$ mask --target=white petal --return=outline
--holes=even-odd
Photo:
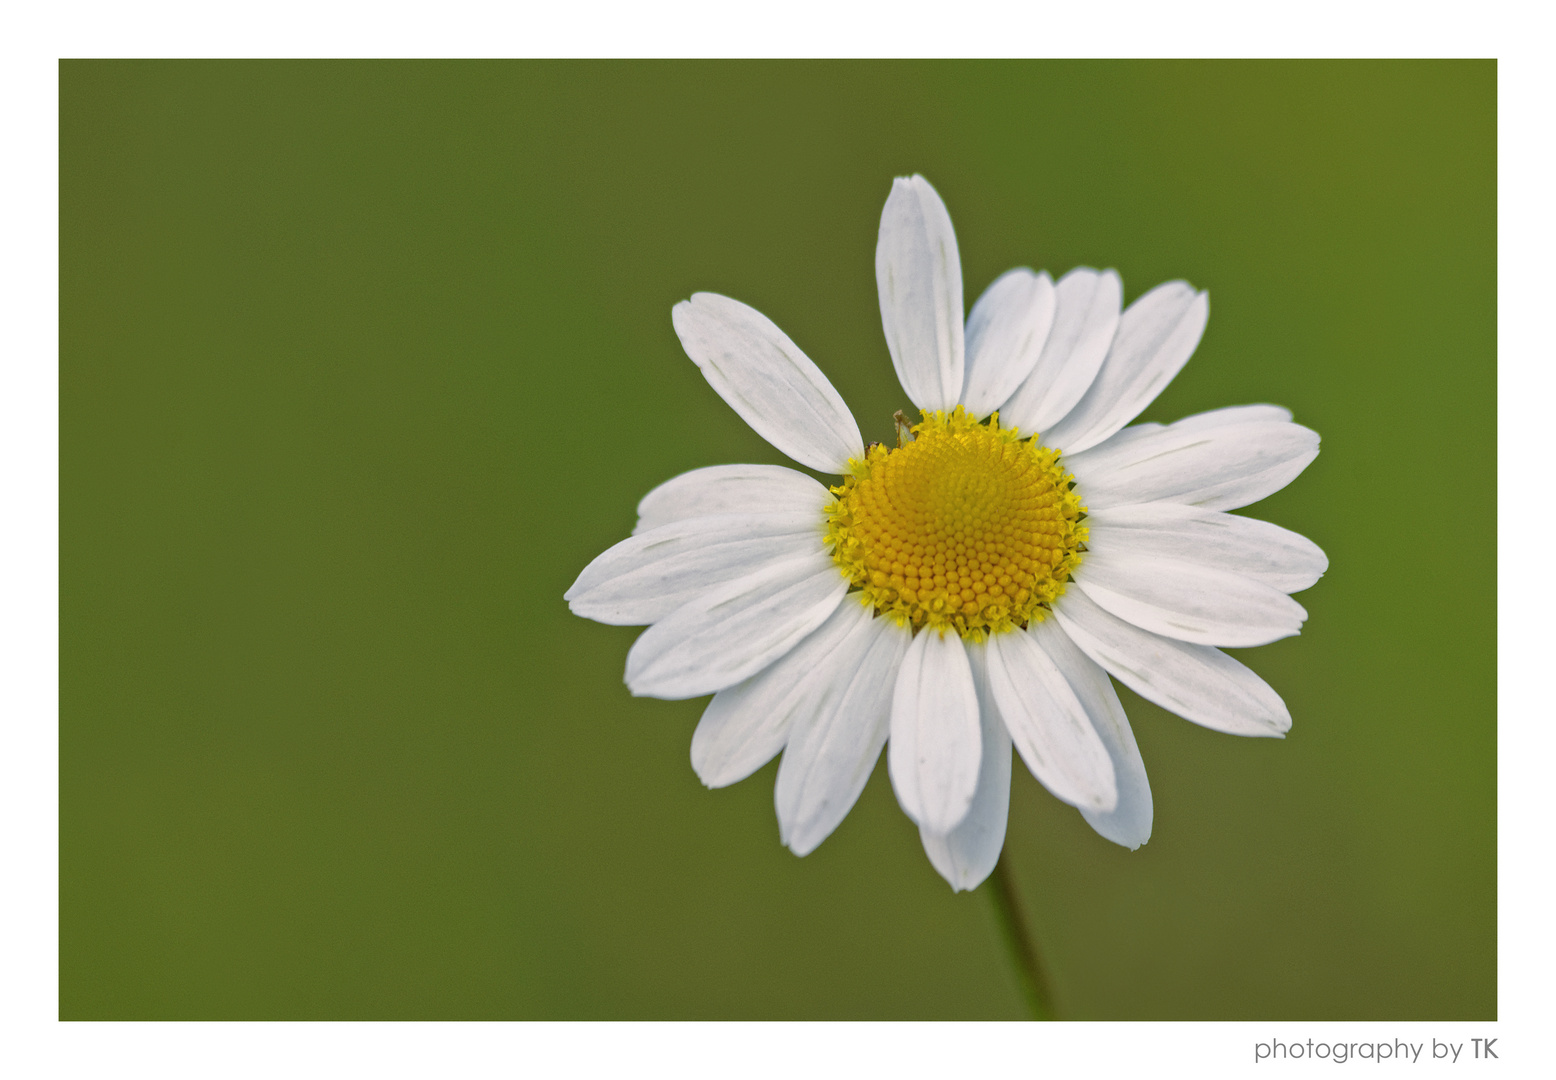
[[[1231,647],[1253,647],[1298,634],[1307,616],[1302,606],[1275,587],[1212,566],[1107,548],[1105,543],[1090,551],[1075,581],[1104,610],[1155,633],[1201,644]]]
[[[1081,810],[1082,815],[1100,835],[1133,851],[1149,840],[1153,819],[1153,802],[1143,761],[1121,702],[1106,672],[1079,649],[1052,618],[1033,624],[1029,630],[1060,669],[1081,702],[1108,751],[1113,766],[1118,795],[1116,807],[1110,811]]]
[[[962,278],[956,239],[947,210],[937,193],[921,175],[895,179],[881,218],[875,264],[884,333],[896,373],[909,398],[919,409],[951,410],[957,402],[964,380],[964,340]]]
[[[871,618],[867,611],[848,641],[839,649],[849,655],[850,663],[814,680],[818,687],[813,707],[796,718],[779,769],[774,795],[782,841],[801,857],[816,848],[844,819],[864,788],[888,736],[892,695],[897,673],[910,642],[910,632],[886,618]]]
[[[988,653],[989,686],[1016,748],[1034,775],[1057,798],[1078,807],[1103,812],[1116,808],[1117,790],[1111,759],[1086,709],[1057,665],[1033,634],[1019,630],[992,636]]]
[[[772,564],[812,554],[825,546],[821,515],[812,511],[780,513],[735,514],[685,519],[637,535],[610,547],[587,566],[564,596],[574,614],[608,624],[635,625],[657,622],[701,594]]]
[[[1166,425],[1153,422],[1147,422],[1130,426],[1120,431],[1093,450],[1085,452],[1089,457],[1078,454],[1064,458],[1067,464],[1074,458],[1086,461],[1095,459],[1105,451],[1109,453],[1119,452],[1122,448],[1149,435],[1166,430]]]
[[[1280,737],[1291,727],[1291,716],[1278,695],[1247,667],[1213,647],[1184,642],[1145,631],[1104,611],[1079,590],[1071,589],[1053,605],[1061,627],[1077,645],[1108,672],[1143,697],[1184,718],[1213,729],[1237,735]]]
[[[724,689],[760,671],[797,644],[834,612],[848,585],[824,550],[814,554],[772,565],[700,595],[648,629],[636,640],[627,657],[626,681],[633,695],[673,699],[690,698]]]
[[[975,794],[982,756],[977,694],[962,639],[954,632],[922,631],[915,637],[904,658],[894,690],[888,762],[894,789],[905,812],[917,823],[935,833],[947,834],[964,819]]]
[[[1123,314],[1106,357],[1096,377],[1076,406],[1044,434],[1044,444],[1073,454],[1102,442],[1127,424],[1155,399],[1189,359],[1201,338],[1208,318],[1208,294],[1195,292],[1186,282],[1166,282],[1137,299]]]
[[[691,762],[700,780],[712,789],[743,780],[782,750],[795,721],[812,713],[824,688],[836,679],[851,678],[864,649],[849,647],[861,625],[869,621],[871,612],[859,603],[842,602],[822,625],[770,666],[738,684],[719,691],[705,709],[691,742]]]
[[[1177,503],[1155,502],[1090,511],[1086,523],[1090,531],[1089,547],[1094,550],[1114,550],[1186,561],[1212,566],[1262,582],[1289,594],[1311,587],[1328,568],[1326,555],[1316,544],[1301,535],[1268,522]]]
[[[1048,273],[1036,274],[1024,267],[1008,271],[988,287],[973,307],[966,324],[966,369],[960,402],[978,418],[986,417],[1002,404],[1031,373],[1047,341],[1055,312],[1055,289]]]
[[[633,535],[682,519],[709,515],[811,511],[820,519],[824,508],[834,498],[825,486],[803,473],[782,466],[737,464],[704,467],[681,474],[651,490],[638,504],[638,521]]]
[[[1225,407],[1189,416],[1176,422],[1173,426],[1179,431],[1204,430],[1231,424],[1261,422],[1273,423],[1290,422],[1293,418],[1291,411],[1283,407],[1269,404],[1252,404]]]
[[[1063,459],[1076,478],[1082,502],[1091,510],[1163,500],[1220,510],[1232,509],[1260,500],[1290,483],[1319,453],[1319,437],[1315,432],[1294,423],[1272,420],[1210,424],[1197,416],[1136,435],[1130,428],[1095,448]]]
[[[982,755],[976,792],[965,819],[948,834],[938,835],[920,827],[921,842],[934,868],[950,883],[954,891],[973,890],[991,874],[1001,853],[1007,829],[1013,745],[987,685],[986,642],[966,645],[979,702]]]
[[[1057,286],[1054,324],[1040,357],[1029,376],[1000,408],[1002,426],[1019,428],[1023,433],[1044,432],[1070,412],[1094,381],[1118,329],[1121,314],[1122,286],[1116,271],[1098,272],[1088,268],[1076,268],[1061,278]]]
[[[863,441],[847,405],[816,365],[772,322],[750,306],[717,294],[700,292],[673,308],[672,321],[683,347],[713,388],[755,431],[787,456],[817,471],[839,474],[846,472],[849,458],[863,458]]]

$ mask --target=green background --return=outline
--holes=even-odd
[[[930,867],[879,766],[857,808],[816,854],[798,860],[778,844],[770,766],[732,789],[705,791],[688,765],[689,738],[704,703],[632,699],[620,679],[633,630],[574,619],[561,594],[591,557],[629,533],[639,496],[679,471],[718,462],[784,461],[722,403],[679,349],[669,308],[699,288],[730,294],[764,311],[816,360],[853,408],[867,439],[890,438],[892,410],[906,406],[881,338],[872,266],[878,218],[893,175],[922,171],[946,199],[959,237],[968,302],[1007,267],[1117,266],[1129,298],[1176,276],[1210,290],[1214,313],[1199,352],[1143,419],[1261,400],[1282,403],[1323,436],[1323,453],[1297,483],[1248,511],[1313,537],[1331,557],[1302,636],[1238,654],[1284,695],[1296,725],[1286,741],[1240,739],[1195,727],[1123,691],[1156,795],[1154,839],[1135,854],[1102,840],[1017,765],[1007,851],[1065,1016],[1094,1018],[1493,1018],[1495,1014],[1495,64],[67,63],[61,67],[61,1015],[71,1018],[422,1018],[1019,1017],[1023,1010],[986,888],[955,896]]]

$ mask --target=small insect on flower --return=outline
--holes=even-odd
[[[692,766],[710,788],[741,781],[782,751],[775,800],[782,841],[800,856],[814,850],[849,813],[886,745],[891,783],[935,867],[955,889],[972,889],[992,872],[1005,839],[1013,746],[1038,781],[1110,840],[1134,849],[1149,840],[1153,811],[1144,765],[1110,676],[1183,718],[1226,733],[1280,737],[1292,724],[1283,700],[1251,670],[1216,647],[1251,647],[1299,633],[1307,612],[1288,595],[1312,586],[1328,567],[1324,553],[1306,538],[1269,523],[1227,513],[1283,489],[1318,455],[1319,437],[1272,404],[1225,408],[1170,423],[1128,425],[1187,363],[1208,322],[1208,296],[1179,281],[1162,284],[1123,308],[1119,275],[1080,267],[1059,279],[1015,268],[989,285],[965,322],[958,246],[944,202],[924,178],[896,179],[881,218],[875,264],[880,307],[890,357],[919,422],[898,419],[897,446],[865,445],[848,407],[816,365],[774,324],[750,306],[701,292],[674,306],[673,325],[687,353],[719,395],[758,433],[799,464],[842,479],[829,489],[797,470],[767,465],[715,465],[675,477],[643,497],[634,534],[593,560],[565,595],[574,613],[609,624],[650,625],[628,652],[625,681],[633,694],[672,699],[714,694],[692,738]]]

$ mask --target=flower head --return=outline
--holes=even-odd
[[[882,215],[875,264],[883,327],[896,374],[922,420],[899,424],[898,446],[864,445],[850,410],[815,364],[766,317],[734,299],[703,292],[675,306],[672,321],[685,349],[716,391],[763,437],[799,464],[842,479],[829,489],[797,470],[763,465],[710,466],[670,479],[643,498],[634,535],[593,560],[566,594],[574,613],[607,623],[650,625],[628,653],[626,681],[633,694],[675,699],[714,694],[692,739],[692,765],[710,788],[740,781],[782,752],[775,796],[782,841],[803,856],[834,830],[855,803],[885,746],[893,787],[936,869],[957,889],[975,888],[993,869],[1005,837],[1013,746],[1038,780],[1108,839],[1135,849],[1150,837],[1153,804],[1142,760],[1110,676],[1190,721],[1233,734],[1281,736],[1291,725],[1284,703],[1258,676],[1216,646],[1254,646],[1298,633],[1307,613],[1288,595],[1311,586],[1328,567],[1324,553],[1299,534],[1229,512],[1283,488],[1317,456],[1319,438],[1275,405],[1235,406],[1163,424],[1128,425],[1184,366],[1208,321],[1208,296],[1179,281],[1158,286],[1123,310],[1119,275],[1079,267],[1058,280],[1018,268],[994,281],[964,321],[960,261],[948,212],[925,179],[896,179]]]

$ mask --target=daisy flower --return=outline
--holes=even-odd
[[[800,466],[842,478],[830,489],[801,471],[773,465],[716,465],[676,476],[643,497],[633,535],[591,561],[565,595],[575,614],[609,624],[649,625],[628,653],[625,680],[632,694],[676,700],[713,694],[691,741],[692,766],[710,788],[739,782],[782,752],[774,793],[782,842],[800,856],[814,850],[851,810],[885,746],[892,786],[934,866],[955,889],[972,889],[992,872],[1006,836],[1013,747],[1039,782],[1107,839],[1134,849],[1150,838],[1153,805],[1144,765],[1111,677],[1184,719],[1230,734],[1281,737],[1292,722],[1282,699],[1257,675],[1217,647],[1252,647],[1298,633],[1307,613],[1288,594],[1311,587],[1328,567],[1324,553],[1306,538],[1269,523],[1227,513],[1281,490],[1318,455],[1319,437],[1272,404],[1226,408],[1163,424],[1128,425],[1162,390],[1195,351],[1208,319],[1208,297],[1180,280],[1157,286],[1124,309],[1118,274],[1079,267],[1058,280],[1018,267],[994,281],[964,318],[959,250],[946,207],[925,179],[897,178],[881,216],[875,265],[882,322],[893,367],[920,421],[898,420],[897,446],[865,445],[848,407],[814,362],[758,310],[719,294],[698,293],[673,308],[673,325],[686,352],[718,394],[758,433]]]

